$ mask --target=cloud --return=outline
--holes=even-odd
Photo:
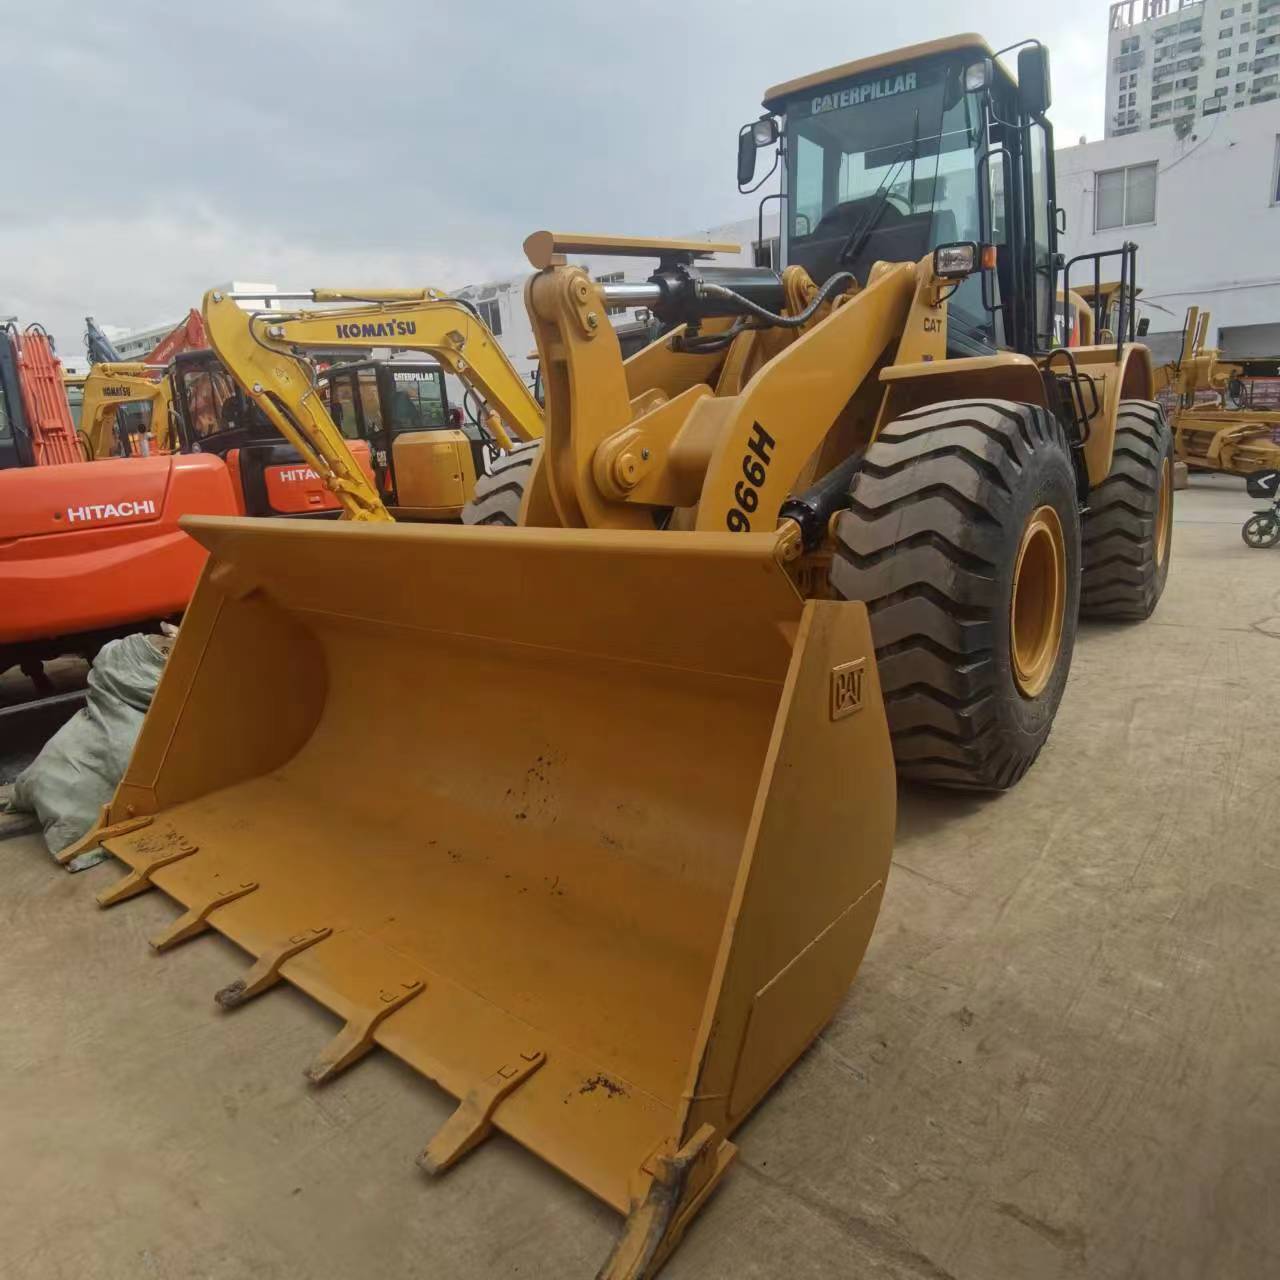
[[[23,231],[20,262],[5,268],[0,309],[26,320],[39,319],[55,334],[61,350],[78,353],[84,315],[132,329],[177,319],[191,306],[198,306],[205,289],[231,280],[270,281],[288,289],[334,286],[369,287],[417,284],[455,289],[473,280],[520,270],[517,253],[483,258],[452,254],[428,247],[321,246],[288,236],[271,227],[248,225],[224,217],[206,207],[146,211],[127,220],[91,211],[87,216],[52,219]],[[8,235],[0,232],[0,246]]]
[[[1033,10],[997,0],[974,0],[963,9],[935,0],[894,7],[867,0],[812,0],[799,8],[756,0],[634,0],[626,5],[496,0],[478,7],[433,0],[230,0],[199,6],[132,0],[90,10],[73,0],[47,0],[8,11],[0,65],[10,116],[5,138],[6,183],[0,188],[0,310],[47,324],[65,350],[78,350],[82,316],[132,327],[180,317],[208,286],[233,278],[275,281],[285,286],[351,282],[457,285],[521,271],[523,236],[538,228],[669,236],[754,215],[757,197],[740,198],[731,182],[736,134],[770,84],[863,55],[953,33],[958,23],[984,31],[995,47],[1035,33],[1053,47],[1059,142],[1101,133],[1106,28],[1080,32],[1074,11]]]

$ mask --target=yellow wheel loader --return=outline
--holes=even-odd
[[[229,1010],[285,979],[339,1014],[343,1027],[305,1072],[318,1086],[381,1044],[460,1100],[418,1159],[438,1174],[499,1128],[627,1216],[602,1278],[653,1276],[734,1159],[733,1133],[844,1001],[877,917],[890,862],[899,774],[985,790],[1013,784],[1044,745],[1068,673],[1079,603],[1100,617],[1145,617],[1157,603],[1169,564],[1171,442],[1129,314],[1107,346],[1056,347],[1059,271],[1047,52],[1035,41],[1017,48],[1017,75],[971,34],[859,60],[773,88],[739,142],[739,185],[752,182],[758,145],[779,150],[786,196],[780,271],[709,265],[713,245],[535,233],[525,244],[534,272],[526,292],[546,388],[545,438],[520,487],[519,526],[193,519],[185,525],[211,555],[126,775],[94,834],[130,870],[98,898],[107,907],[155,885],[184,906],[156,949],[216,928],[253,959],[216,997]],[[264,412],[314,413],[287,346],[292,321],[254,322]],[[607,307],[644,303],[673,329],[624,362]],[[581,251],[652,255],[648,282],[602,285],[568,260]],[[351,760],[375,786],[349,786]]]
[[[1211,313],[1192,306],[1187,311],[1179,359],[1157,370],[1157,389],[1168,388],[1175,398],[1172,420],[1176,457],[1193,470],[1246,476],[1280,469],[1280,410],[1253,407],[1247,400],[1246,379],[1255,368],[1273,377],[1278,366],[1274,357],[1239,363],[1223,362],[1218,349],[1210,345]],[[1199,400],[1206,391],[1217,396],[1217,403]]]
[[[237,294],[210,290],[203,302],[204,325],[214,349],[255,406],[291,442],[342,503],[350,520],[456,520],[473,494],[485,461],[542,437],[542,411],[525,382],[471,304],[429,289],[351,292],[329,289],[275,295],[274,300],[340,305],[288,312],[248,312],[239,307]],[[307,355],[363,355],[374,347],[429,354],[483,401],[479,419],[494,448],[486,454],[459,424],[425,422],[415,397],[369,368],[367,381],[348,382],[338,366],[322,383]],[[343,440],[361,433],[369,441],[382,483],[371,485]],[[420,381],[407,367],[401,371],[405,380]]]

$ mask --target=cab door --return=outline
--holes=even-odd
[[[397,368],[390,362],[377,369],[362,371],[359,391],[366,422],[376,414],[380,431],[390,439],[391,465],[395,480],[395,512],[401,519],[446,520],[457,519],[475,487],[476,467],[470,441],[462,431],[450,425],[442,372],[432,368]]]

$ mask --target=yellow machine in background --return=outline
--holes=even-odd
[[[1218,349],[1210,346],[1211,314],[1194,306],[1188,308],[1179,360],[1157,370],[1158,389],[1170,388],[1176,399],[1172,419],[1177,457],[1195,471],[1219,471],[1243,476],[1280,468],[1280,411],[1231,405],[1232,390],[1245,371],[1243,364],[1222,362]],[[1214,392],[1218,403],[1199,403],[1198,398],[1202,392]]]
[[[732,1161],[735,1130],[840,1006],[870,938],[889,872],[898,776],[987,791],[1015,784],[1045,745],[1069,671],[1077,615],[1140,619],[1155,609],[1170,563],[1172,442],[1130,314],[1113,344],[1058,347],[1056,210],[1047,53],[1034,41],[1019,48],[1017,82],[978,36],[961,36],[839,66],[774,88],[739,140],[739,186],[752,183],[757,151],[784,140],[789,192],[780,270],[707,265],[711,244],[536,233],[525,244],[535,272],[525,292],[546,386],[545,436],[515,509],[524,528],[383,523],[373,496],[350,487],[342,440],[297,353],[310,340],[414,345],[437,304],[425,296],[384,299],[361,314],[245,318],[211,293],[204,314],[216,347],[262,407],[347,500],[354,522],[187,521],[211,556],[131,761],[96,839],[131,868],[103,906],[156,885],[186,907],[153,943],[160,950],[212,926],[254,959],[217,1000],[233,1008],[284,978],[338,1013],[345,1026],[307,1071],[320,1084],[380,1043],[461,1099],[456,1112],[424,1146],[419,1163],[438,1174],[499,1127],[628,1217],[605,1280],[652,1277]],[[671,330],[625,362],[607,309],[646,304]],[[601,284],[568,260],[580,252],[651,256],[656,269],[645,283]]]
[[[213,347],[242,388],[339,497],[352,520],[402,519],[431,521],[457,519],[477,486],[476,456],[462,429],[436,429],[394,434],[385,444],[390,471],[396,476],[396,505],[392,513],[349,455],[342,428],[334,421],[306,352],[367,351],[371,346],[430,354],[484,399],[485,423],[500,449],[541,438],[543,413],[516,369],[471,306],[431,289],[356,292],[320,289],[276,298],[345,305],[293,312],[246,313],[232,294],[212,290],[204,299],[204,323]]]
[[[92,460],[109,457],[132,456],[152,452],[168,452],[180,446],[173,429],[173,397],[167,367],[138,362],[99,363],[94,364],[83,380],[79,430],[82,443]]]

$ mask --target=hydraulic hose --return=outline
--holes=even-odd
[[[785,328],[798,328],[804,325],[833,294],[842,292],[855,283],[854,274],[847,272],[837,272],[825,281],[808,305],[796,315],[788,316],[773,312],[725,286],[703,280],[698,282],[697,289],[700,294],[730,301],[742,313],[749,314],[770,325]]]

